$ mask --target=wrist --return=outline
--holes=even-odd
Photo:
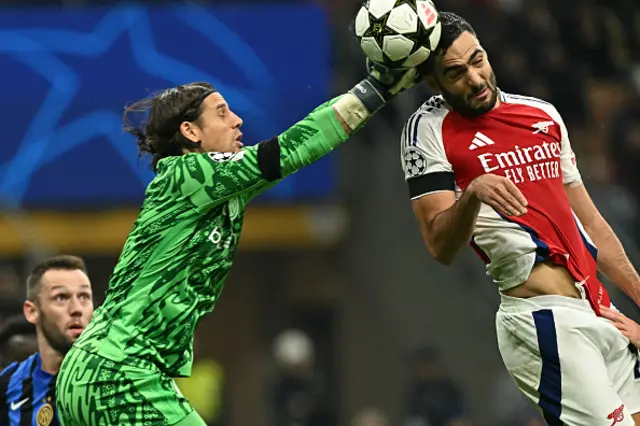
[[[469,184],[464,192],[469,197],[477,198],[477,178],[474,178]]]
[[[476,177],[467,187],[463,194],[467,198],[468,202],[473,203],[481,204],[481,201],[479,195],[479,189],[477,179]]]
[[[361,127],[371,115],[371,113],[357,96],[350,92],[343,96],[335,103],[332,106],[339,119],[352,131],[354,131]]]
[[[360,101],[368,111],[371,114],[375,113],[385,105],[386,101],[383,90],[371,76],[367,76],[367,77],[354,86],[349,92],[350,93],[360,100]]]

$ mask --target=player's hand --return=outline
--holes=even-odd
[[[610,321],[636,348],[640,348],[640,325],[620,312],[613,309],[602,306],[600,306],[600,311],[602,316]]]
[[[527,208],[528,203],[526,199],[517,187],[512,181],[505,177],[489,173],[480,176],[473,180],[467,189],[482,202],[492,207],[500,212],[509,216],[520,216],[527,213]]]
[[[416,68],[410,68],[394,69],[373,61],[367,58],[366,63],[368,74],[368,78],[380,91],[387,101],[392,97],[413,86],[420,81],[422,77]]]
[[[349,91],[353,95],[359,99],[362,104],[371,115],[380,109],[393,97],[403,91],[413,86],[421,79],[421,75],[416,68],[393,69],[367,59],[367,67],[368,75]]]

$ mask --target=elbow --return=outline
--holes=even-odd
[[[425,241],[428,249],[432,257],[439,263],[443,265],[447,266],[451,264],[455,258],[455,254],[442,249],[436,246],[428,241]]]
[[[441,253],[436,255],[432,253],[433,256],[436,261],[445,266],[452,264],[455,258],[455,256],[450,254],[445,254]]]
[[[422,222],[420,227],[423,240],[429,252],[434,259],[441,264],[446,266],[451,264],[455,257],[456,252],[447,249],[446,244],[442,244],[442,239],[430,232],[429,227]]]

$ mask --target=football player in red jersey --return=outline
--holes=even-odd
[[[552,104],[538,99],[500,91],[487,54],[470,24],[456,14],[441,12],[442,34],[440,45],[423,69],[430,85],[441,93],[421,106],[407,121],[402,136],[402,161],[414,211],[425,243],[433,257],[443,264],[449,264],[464,245],[469,242],[486,264],[487,270],[500,290],[501,304],[496,319],[499,347],[505,365],[524,394],[539,406],[548,424],[578,426],[640,425],[640,368],[637,350],[628,337],[602,316],[611,313],[609,295],[596,276],[599,270],[640,305],[640,279],[615,234],[594,205],[584,186],[562,117]]]

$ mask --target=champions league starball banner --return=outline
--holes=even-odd
[[[136,205],[142,201],[144,189],[153,176],[146,159],[138,159],[136,140],[122,130],[122,114],[126,105],[169,87],[195,81],[209,81],[225,96],[232,110],[244,119],[244,143],[250,145],[277,135],[302,118],[330,95],[330,51],[328,25],[321,10],[311,6],[233,6],[204,8],[200,6],[183,4],[178,6],[152,6],[132,5],[103,8],[58,9],[50,8],[0,9],[0,105],[2,125],[2,142],[0,146],[0,203],[23,207],[63,208],[102,207]],[[335,188],[333,158],[330,156],[285,180],[259,199],[265,202],[311,202],[331,196]]]

